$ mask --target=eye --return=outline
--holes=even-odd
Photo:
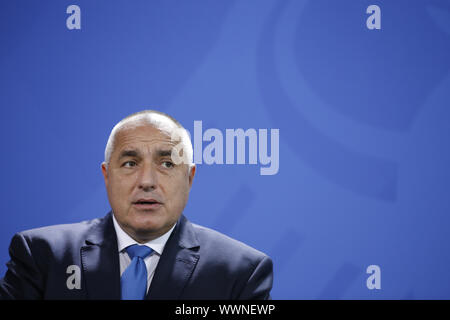
[[[130,168],[131,167],[135,167],[137,165],[135,161],[127,161],[123,163],[122,166],[122,167],[126,167]]]
[[[162,166],[166,168],[170,168],[174,167],[174,164],[170,161],[164,161],[162,164]]]

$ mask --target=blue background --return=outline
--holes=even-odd
[[[259,165],[199,165],[185,215],[192,221],[218,230],[268,253],[274,260],[273,299],[450,299],[450,195],[450,125],[450,1],[281,0],[201,1],[134,0],[128,1],[72,0],[44,1],[2,0],[0,6],[0,31],[1,181],[0,274],[5,273],[10,239],[18,231],[52,224],[69,223],[106,215],[109,208],[100,167],[107,138],[114,124],[130,113],[149,108],[158,109],[176,117],[192,134],[194,120],[203,120],[203,128],[280,128],[280,170],[276,176],[260,176]],[[66,29],[66,8],[73,3],[81,7],[81,30]],[[381,30],[368,30],[366,8],[373,3],[381,7]],[[381,290],[368,290],[366,268],[373,263],[381,268]]]

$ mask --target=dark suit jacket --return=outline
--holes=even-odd
[[[0,296],[4,299],[120,299],[120,276],[119,259],[116,235],[110,211],[105,217],[75,224],[59,225],[29,230],[14,235],[9,248],[11,259],[7,264],[8,268],[4,278],[0,280]],[[190,223],[185,217],[181,216],[166,245],[158,264],[146,299],[269,299],[272,286],[273,268],[271,259],[266,255],[242,243],[213,230]],[[67,280],[73,270],[67,268],[73,264],[80,272],[80,288],[68,289]]]

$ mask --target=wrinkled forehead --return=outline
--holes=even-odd
[[[147,128],[147,127],[159,130],[162,133],[170,137],[171,137],[174,131],[179,129],[179,126],[170,119],[162,115],[154,113],[156,114],[143,114],[137,115],[126,120],[118,125],[117,132],[128,131],[139,128]]]
[[[181,141],[179,136],[177,134],[180,127],[170,119],[167,118],[158,114],[152,114],[150,115],[138,115],[118,124],[114,131],[113,154],[119,153],[125,149],[133,149],[142,151],[157,148],[168,148],[173,147]]]
[[[130,127],[125,127],[121,128],[121,130],[117,132],[114,145],[114,151],[119,151],[125,148],[142,149],[142,148],[146,149],[150,147],[155,148],[161,146],[173,147],[177,142],[171,139],[171,136],[169,132],[165,130],[161,130],[148,123],[144,123],[140,125],[134,125]]]

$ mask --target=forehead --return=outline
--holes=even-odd
[[[170,133],[159,129],[150,124],[143,124],[141,125],[136,125],[129,127],[124,127],[119,130],[116,134],[115,141],[114,153],[121,150],[130,148],[138,150],[143,149],[141,148],[155,147],[164,145],[169,146],[174,146],[176,143],[176,141],[172,141]]]

